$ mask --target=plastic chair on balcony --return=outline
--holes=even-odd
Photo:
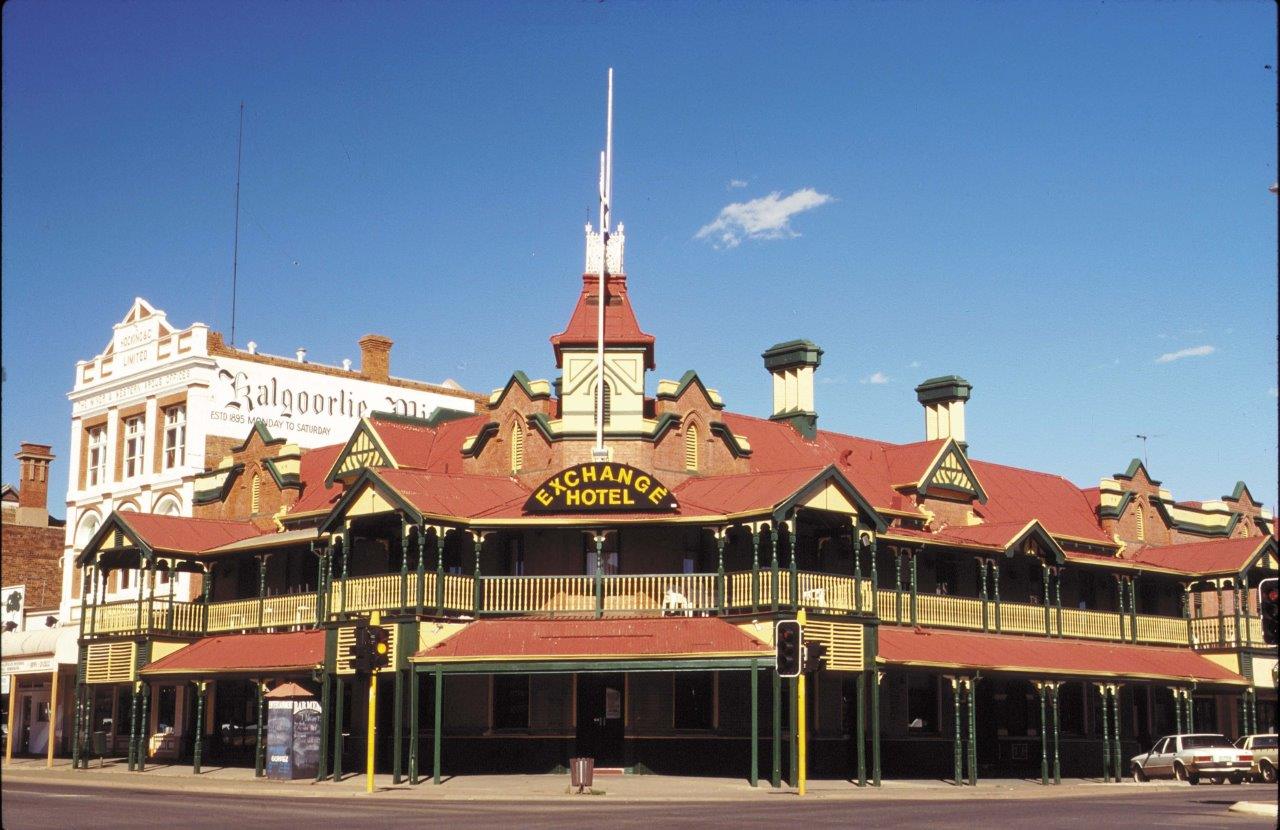
[[[808,606],[821,607],[827,607],[827,597],[826,588],[822,587],[805,589],[802,594],[802,603]]]
[[[672,588],[668,588],[663,596],[662,607],[664,615],[668,613],[681,614],[685,616],[693,616],[693,606],[689,599],[682,593]]]

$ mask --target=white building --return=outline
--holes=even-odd
[[[78,621],[80,588],[71,562],[111,510],[192,515],[193,478],[219,462],[231,447],[242,443],[254,422],[261,421],[271,434],[303,449],[345,441],[360,417],[379,410],[423,418],[439,407],[472,412],[479,397],[449,381],[436,385],[389,376],[390,339],[372,334],[360,339],[361,367],[336,367],[307,362],[304,349],[291,358],[260,354],[252,341],[244,351],[225,344],[221,335],[200,322],[179,330],[144,299],[137,298],[102,353],[77,365],[74,388],[68,395],[72,405],[61,619]],[[137,586],[126,573],[108,583],[107,600],[136,598]],[[189,576],[178,575],[176,589],[180,597],[190,597]],[[165,596],[171,589],[162,574],[156,595]]]

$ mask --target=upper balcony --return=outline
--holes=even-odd
[[[371,613],[461,618],[522,615],[562,616],[713,615],[742,616],[790,612],[802,606],[812,612],[873,615],[883,623],[999,633],[1216,649],[1262,645],[1261,621],[1250,615],[1193,618],[1099,611],[878,589],[867,579],[820,573],[759,570],[716,573],[630,575],[490,576],[405,572],[336,580],[324,596],[314,591],[208,603],[176,601],[170,597],[88,606],[83,625],[86,637],[150,634],[185,636],[257,630],[289,630]]]

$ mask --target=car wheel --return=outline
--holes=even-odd
[[[1233,785],[1238,785],[1242,784],[1244,780],[1244,776],[1241,774],[1234,774],[1228,777],[1229,783]]]
[[[1174,776],[1177,781],[1190,782],[1190,777],[1184,765],[1178,763],[1174,765]]]
[[[1268,761],[1264,760],[1261,765],[1261,773],[1263,781],[1270,784],[1275,784],[1277,779],[1276,770],[1274,766]]]
[[[1219,785],[1223,783],[1224,779],[1222,776],[1209,776],[1209,782],[1214,785]]]
[[[1132,776],[1135,783],[1145,783],[1148,779],[1145,773],[1140,765],[1134,764],[1132,768]]]

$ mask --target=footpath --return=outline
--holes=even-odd
[[[56,759],[53,768],[46,768],[44,759],[15,759],[0,771],[3,784],[55,784],[147,790],[300,798],[369,798],[397,800],[514,801],[602,798],[611,801],[736,801],[797,797],[794,789],[786,786],[774,790],[765,779],[754,789],[745,779],[652,775],[596,775],[592,794],[571,793],[569,775],[474,775],[446,777],[439,786],[426,777],[417,784],[392,784],[391,775],[375,775],[375,793],[367,794],[364,775],[347,772],[342,781],[278,781],[255,777],[252,768],[206,766],[197,777],[188,765],[149,764],[144,772],[129,772],[125,761],[109,759],[100,767],[96,759],[89,770],[72,770],[68,760]],[[1185,789],[1191,785],[1179,782],[1103,783],[1097,779],[1064,779],[1061,785],[1041,785],[1039,779],[981,779],[976,787],[954,786],[947,780],[886,780],[881,787],[860,787],[846,780],[810,780],[807,797],[825,800],[984,800],[1094,798]],[[1213,786],[1214,796],[1259,799],[1255,787]]]

